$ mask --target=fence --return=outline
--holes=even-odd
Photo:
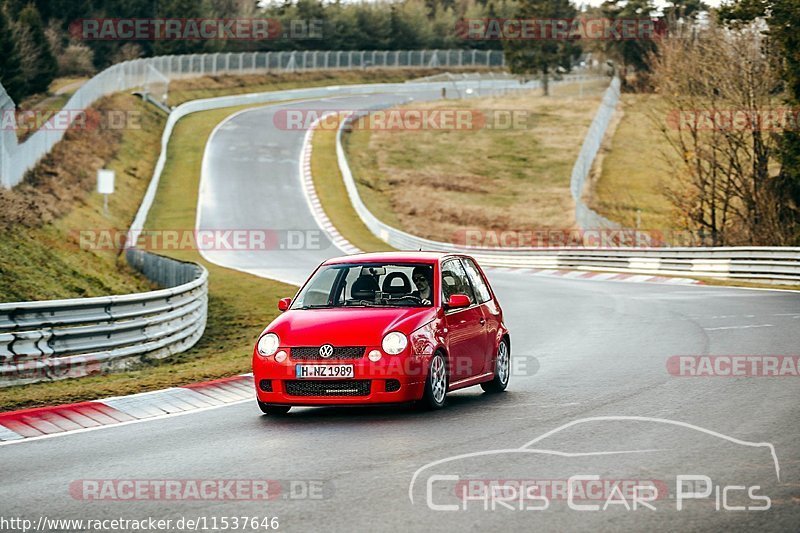
[[[207,314],[207,271],[199,265],[177,261],[138,250],[126,251],[128,263],[144,273],[151,280],[168,288],[144,293],[102,297],[34,302],[0,303],[0,387],[83,376],[113,370],[124,369],[144,359],[159,359],[184,351],[195,344],[204,332]]]
[[[14,114],[15,108],[14,102],[6,92],[2,85],[0,85],[0,120],[4,126],[0,128],[0,185],[5,186],[5,177],[9,176],[10,168],[10,150],[12,150],[17,146],[16,127],[16,122]],[[14,127],[7,127],[12,124]]]
[[[519,248],[515,249],[470,247],[430,240],[415,236],[383,223],[372,214],[361,199],[344,150],[342,139],[350,123],[361,115],[355,113],[342,123],[337,133],[336,146],[337,161],[351,202],[357,214],[374,235],[395,248],[403,250],[415,250],[419,249],[470,253],[483,264],[496,267],[587,270],[636,273],[648,275],[667,275],[757,280],[780,282],[800,283],[800,248],[779,247],[695,248],[635,248],[583,249],[569,248],[547,249]],[[601,120],[595,119],[593,139],[584,143],[581,153],[596,153],[602,138],[600,129],[604,130],[612,112],[601,109],[597,115],[608,113]],[[580,182],[573,181],[573,195],[580,193],[588,168],[577,163],[572,177]],[[608,106],[613,96],[606,93],[603,106]],[[609,91],[615,90],[613,84]]]
[[[590,208],[583,202],[582,197],[586,181],[619,101],[620,95],[620,81],[619,77],[614,77],[605,93],[597,112],[584,139],[582,146],[573,168],[570,180],[570,191],[575,204],[575,216],[577,225],[581,228],[619,228],[619,225],[607,219]]]
[[[62,117],[57,114],[52,123],[59,123],[71,120],[76,112],[87,108],[103,96],[153,83],[163,84],[164,80],[219,74],[251,74],[276,70],[283,71],[329,69],[392,68],[398,67],[419,68],[456,66],[469,67],[502,67],[504,63],[503,51],[455,50],[420,50],[414,51],[301,51],[225,53],[165,56],[133,60],[113,65],[95,76],[78,89],[65,105],[66,114]],[[29,170],[63,138],[64,130],[43,127],[19,145],[13,131],[0,135],[0,186],[10,188],[18,184]],[[13,109],[13,104],[0,87],[0,110]],[[153,68],[160,74],[154,76]]]

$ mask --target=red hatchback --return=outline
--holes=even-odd
[[[262,332],[253,352],[253,367],[258,403],[264,414],[284,414],[291,406],[346,405],[417,402],[434,409],[444,406],[447,392],[479,384],[486,392],[501,392],[507,387],[510,371],[510,336],[503,322],[502,311],[484,274],[474,259],[466,255],[426,252],[395,252],[366,254],[331,259],[320,265],[293,299],[280,299],[279,309],[284,312]]]

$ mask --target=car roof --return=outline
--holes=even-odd
[[[462,255],[448,252],[418,251],[399,251],[397,252],[384,252],[356,254],[329,259],[323,264],[363,263],[385,262],[388,263],[396,262],[400,263],[407,262],[435,263],[446,257],[451,256]]]

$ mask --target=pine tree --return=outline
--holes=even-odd
[[[155,16],[171,19],[201,19],[207,16],[203,3],[196,0],[162,0],[158,2],[158,10]],[[156,42],[154,46],[154,55],[188,54],[195,53],[202,53],[206,47],[215,48],[204,40],[186,39],[180,39],[176,40],[161,40]]]
[[[15,102],[19,102],[26,94],[26,83],[22,72],[19,52],[17,48],[11,32],[8,20],[5,15],[2,8],[0,8],[0,81],[8,94]]]
[[[541,74],[544,95],[549,95],[549,78],[559,68],[567,71],[571,69],[572,61],[580,55],[581,49],[573,40],[546,34],[536,38],[508,39],[504,40],[504,49],[507,63],[513,73],[522,74]],[[515,18],[528,20],[551,21],[575,18],[577,12],[568,0],[521,0],[518,4],[515,14]]]
[[[56,59],[53,55],[45,34],[42,20],[37,9],[34,4],[29,4],[20,11],[17,27],[16,37],[21,53],[22,68],[28,90],[31,94],[45,92],[57,74],[58,67]]]

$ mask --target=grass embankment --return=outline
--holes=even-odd
[[[35,123],[44,123],[55,112],[62,109],[77,90],[87,79],[82,77],[65,77],[55,79],[46,92],[31,95],[18,103],[18,110],[26,112],[32,111],[36,113]],[[28,124],[28,127],[21,127],[16,131],[19,142],[22,142],[35,132],[36,128],[35,124]]]
[[[113,254],[79,251],[77,240],[70,237],[71,231],[89,228],[115,228],[125,230],[130,224],[152,173],[165,117],[151,107],[145,107],[131,95],[116,95],[109,104],[113,110],[129,105],[142,111],[142,128],[121,133],[119,146],[102,149],[101,138],[75,139],[80,132],[70,132],[23,184],[10,191],[0,190],[0,214],[7,223],[0,237],[0,289],[4,301],[77,297],[149,290],[149,283],[132,271]],[[203,263],[210,272],[208,324],[203,338],[193,349],[172,358],[121,373],[0,389],[0,411],[86,400],[158,389],[248,372],[254,336],[277,314],[276,299],[293,294],[296,288],[204,262],[196,251],[163,252],[179,259]],[[201,160],[206,141],[216,124],[241,108],[229,108],[190,115],[178,123],[169,147],[169,157],[147,228],[194,229]],[[117,191],[109,201],[110,219],[102,217],[102,197],[93,192],[95,170],[103,166],[117,170]],[[369,81],[348,75],[347,82],[377,81],[368,70]],[[264,90],[285,88],[276,83]],[[117,286],[107,280],[117,275]],[[292,75],[291,83],[303,83]],[[325,84],[338,83],[333,77]]]
[[[677,156],[664,137],[655,121],[659,114],[660,100],[657,95],[623,94],[620,105],[621,115],[613,132],[605,142],[594,168],[592,184],[587,200],[588,204],[602,215],[627,227],[638,227],[644,230],[669,230],[674,228],[674,211],[664,191],[669,187],[676,187],[676,182],[671,164]],[[659,115],[666,118],[668,112],[665,108]]]
[[[574,227],[574,206],[569,193],[569,176],[584,136],[594,116],[607,82],[602,81],[552,86],[552,96],[545,97],[533,92],[513,95],[409,104],[404,108],[445,110],[466,109],[483,111],[491,123],[511,112],[519,119],[517,126],[470,129],[375,130],[357,129],[347,139],[348,157],[361,195],[368,207],[384,222],[414,234],[436,240],[458,241],[465,229],[500,230],[566,229]]]
[[[158,151],[158,133],[163,127],[165,117],[133,96],[120,94],[99,101],[97,110],[128,110],[135,119],[128,130],[70,130],[64,140],[29,173],[23,183],[11,190],[0,190],[0,302],[100,296],[150,290],[153,286],[127,266],[114,250],[81,248],[79,238],[80,231],[107,230],[127,230],[149,181]],[[109,199],[109,214],[104,214],[102,196],[94,192],[97,168],[108,168],[116,171],[116,191]]]
[[[335,144],[337,133],[336,128],[330,129],[319,129],[314,133],[311,166],[312,175],[315,189],[326,214],[334,226],[352,244],[365,251],[387,251],[394,250],[391,246],[375,236],[362,222],[352,205],[343,182],[337,161]]]

